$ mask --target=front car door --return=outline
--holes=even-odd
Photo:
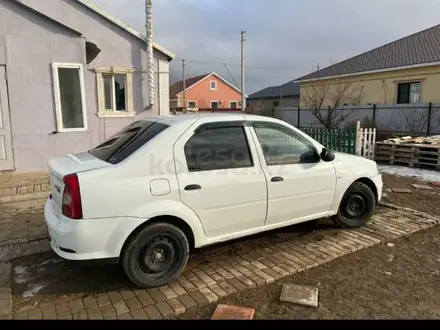
[[[174,149],[177,175],[181,200],[196,213],[201,221],[207,237],[220,237],[264,226],[267,207],[267,195],[265,175],[259,163],[256,149],[251,137],[250,128],[245,126],[243,120],[219,122],[206,122],[206,119],[199,119],[176,143]]]
[[[268,211],[266,225],[271,225],[284,222],[299,222],[321,217],[327,216],[333,201],[336,185],[336,176],[333,163],[320,160],[317,148],[312,142],[299,133],[287,126],[271,122],[256,122],[252,124],[254,139],[259,142],[258,148],[268,184]]]

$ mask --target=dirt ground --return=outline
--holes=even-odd
[[[256,309],[254,319],[436,319],[440,318],[440,226],[393,241],[394,247],[384,244],[336,259],[329,263],[296,275],[259,288],[251,289],[222,299],[217,303],[246,307]],[[315,309],[278,302],[283,283],[290,283],[317,287],[319,291],[319,306]],[[216,308],[215,304],[201,311],[184,315],[181,319],[209,319]]]
[[[407,177],[391,175],[389,174],[383,174],[384,188],[384,192],[390,197],[384,199],[384,202],[388,202],[393,204],[410,208],[428,213],[434,215],[440,215],[440,187],[432,187],[434,190],[427,190],[417,189],[411,186],[413,184],[427,185],[428,183]],[[412,190],[412,194],[387,192],[386,189],[390,188],[408,188]]]

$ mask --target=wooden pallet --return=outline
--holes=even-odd
[[[411,167],[424,168],[436,170],[440,171],[440,145],[414,144],[391,144],[378,142],[376,145],[376,155],[375,160],[379,163],[387,163],[391,165],[405,165]]]

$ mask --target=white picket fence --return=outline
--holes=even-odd
[[[357,122],[356,146],[356,155],[361,156],[368,159],[374,160],[375,158],[376,131],[376,128],[364,128],[360,127],[360,122]]]

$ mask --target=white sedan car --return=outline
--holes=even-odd
[[[270,118],[243,114],[210,114],[206,115],[183,115],[172,117],[155,117],[133,123],[91,151],[54,158],[49,161],[51,194],[45,206],[45,217],[53,250],[61,257],[68,260],[120,262],[129,279],[139,287],[155,287],[163,285],[179,276],[187,262],[190,249],[208,245],[324,217],[332,217],[340,227],[360,227],[368,222],[382,194],[382,179],[375,162],[348,154],[332,152],[296,128],[282,121]]]

